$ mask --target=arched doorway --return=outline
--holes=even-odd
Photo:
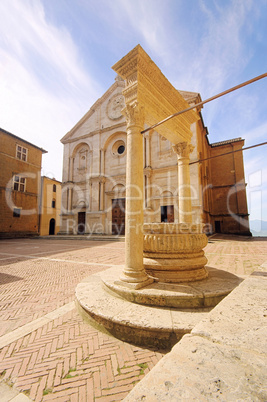
[[[49,226],[49,235],[54,235],[55,233],[55,220],[53,217],[50,221]]]

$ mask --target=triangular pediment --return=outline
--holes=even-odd
[[[124,122],[125,120],[121,113],[124,106],[124,98],[122,94],[122,91],[125,85],[123,80],[119,77],[116,77],[115,81],[111,87],[93,104],[89,110],[77,123],[60,141],[64,144],[79,139],[105,128],[114,126]]]

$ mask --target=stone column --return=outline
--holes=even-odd
[[[100,180],[99,184],[100,186],[100,191],[99,210],[102,211],[104,210],[104,203],[105,187],[105,177],[101,177]]]
[[[126,222],[125,245],[126,258],[125,265],[121,279],[121,284],[136,289],[141,288],[154,281],[145,273],[143,263],[143,138],[141,134],[144,123],[144,110],[136,101],[132,104],[128,104],[123,111],[126,117],[127,125],[127,157],[126,180]]]
[[[192,213],[191,194],[190,181],[189,158],[189,154],[193,151],[194,147],[190,144],[186,142],[182,142],[173,146],[173,151],[177,154],[178,162],[178,174],[179,196],[178,194],[179,202],[179,223],[187,223],[192,224]]]

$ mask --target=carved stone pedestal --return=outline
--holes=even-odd
[[[207,260],[202,249],[208,244],[207,236],[201,232],[201,225],[155,223],[150,224],[144,224],[144,266],[146,273],[161,282],[175,283],[196,281],[204,279],[208,276],[208,272],[205,267]]]

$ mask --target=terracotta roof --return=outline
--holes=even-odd
[[[244,141],[241,137],[236,138],[232,139],[231,139],[210,144],[211,147],[215,147],[223,145],[230,144],[235,142]]]

